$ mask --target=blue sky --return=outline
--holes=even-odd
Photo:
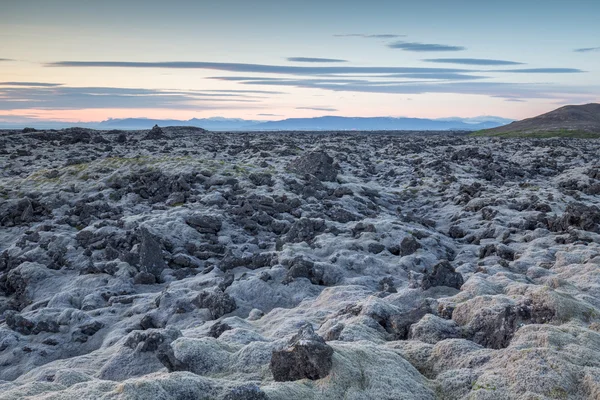
[[[53,119],[75,121],[101,120],[110,117],[200,118],[218,116],[265,119],[267,113],[285,117],[304,117],[324,115],[436,117],[494,115],[518,119],[548,111],[561,105],[600,101],[600,52],[599,1],[433,1],[252,1],[163,1],[7,0],[0,14],[0,120]]]

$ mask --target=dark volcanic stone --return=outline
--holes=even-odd
[[[600,209],[593,205],[589,206],[579,203],[570,203],[567,206],[563,215],[552,220],[548,221],[549,229],[555,232],[567,231],[569,227],[573,227],[587,231],[600,232],[599,226],[600,222]]]
[[[432,272],[426,272],[421,283],[421,288],[424,290],[437,286],[446,286],[458,289],[463,285],[464,281],[462,275],[456,272],[449,262],[447,260],[443,260],[434,266]]]
[[[299,243],[305,241],[309,242],[315,238],[319,234],[325,231],[325,223],[322,219],[318,219],[300,218],[294,222],[287,234],[284,241],[288,242]]]
[[[407,236],[401,241],[399,249],[399,255],[401,256],[405,256],[410,255],[416,252],[421,246],[417,240],[416,239],[416,238],[411,235]]]
[[[211,326],[211,327],[208,334],[212,337],[217,338],[219,338],[223,332],[227,331],[232,329],[232,327],[225,323],[218,322]]]
[[[312,151],[304,154],[297,158],[288,165],[287,169],[292,172],[301,175],[312,175],[322,181],[334,181],[337,177],[339,167],[334,165],[334,160],[326,153],[322,151]]]
[[[161,128],[157,125],[156,125],[145,135],[144,139],[149,140],[155,140],[164,139],[165,137],[164,133]]]
[[[329,373],[332,366],[332,361],[333,349],[326,343],[324,339],[315,333],[311,325],[307,324],[301,328],[299,332],[291,339],[288,346],[281,350],[273,350],[270,366],[275,381],[281,382],[286,381],[293,381],[303,379],[317,380],[326,377]]]
[[[222,226],[221,220],[215,216],[200,214],[193,214],[186,217],[186,222],[187,224],[201,233],[207,233],[214,234],[218,233]]]
[[[224,315],[233,311],[237,308],[235,300],[225,293],[223,293],[219,288],[212,291],[204,290],[192,302],[199,308],[207,308],[210,312],[214,320],[217,319]]]
[[[167,267],[163,257],[160,242],[145,228],[141,228],[140,264],[141,272],[149,273],[153,275],[157,278],[159,278],[162,271]]]

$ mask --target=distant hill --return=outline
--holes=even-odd
[[[295,118],[278,121],[274,121],[264,122],[251,127],[255,130],[379,130],[476,130],[499,126],[501,124],[496,121],[487,121],[476,123],[465,122],[462,120],[441,120],[410,118],[374,117],[369,118],[324,116],[315,118]]]
[[[96,129],[128,129],[133,130],[144,129],[148,129],[155,125],[163,126],[190,126],[199,127],[211,131],[219,131],[240,130],[247,126],[254,125],[263,121],[258,121],[239,119],[233,119],[216,117],[214,118],[198,119],[194,118],[189,120],[164,120],[140,118],[114,119],[110,119],[96,124]]]
[[[539,116],[511,123],[507,125],[477,132],[477,135],[506,136],[520,136],[543,137],[563,136],[592,137],[600,136],[600,104],[593,103],[584,105],[568,105]]]
[[[156,124],[160,126],[196,126],[212,131],[262,131],[295,130],[299,131],[340,130],[371,130],[375,131],[392,130],[478,130],[500,126],[511,121],[498,117],[492,117],[433,119],[378,117],[347,117],[326,116],[313,118],[296,118],[273,121],[257,121],[238,119],[212,118],[208,119],[193,119],[185,121],[173,120],[161,120],[137,118],[123,119],[110,119],[95,125],[96,129],[147,129]]]
[[[296,118],[272,121],[262,121],[215,117],[214,118],[182,120],[164,119],[131,118],[121,119],[110,119],[100,122],[78,123],[64,123],[53,121],[33,121],[22,124],[14,123],[0,123],[0,129],[21,129],[26,126],[41,129],[61,129],[75,126],[101,130],[142,130],[149,129],[156,125],[163,127],[168,126],[189,126],[202,128],[211,131],[312,131],[358,130],[363,131],[446,131],[454,130],[473,131],[497,127],[506,124],[512,121],[500,117],[488,116],[469,118],[448,118],[436,119],[381,117],[352,117],[325,116],[312,118]]]

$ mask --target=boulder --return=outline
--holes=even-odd
[[[271,357],[270,368],[273,374],[274,380],[279,382],[306,379],[314,380],[321,379],[327,376],[331,370],[333,350],[329,345],[327,345],[324,339],[315,333],[311,325],[309,324],[303,326],[297,334],[289,341],[288,346],[281,350],[274,350]]]

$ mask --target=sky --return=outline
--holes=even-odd
[[[520,120],[569,104],[600,102],[600,0],[506,0],[502,1],[442,0],[401,1],[359,0],[277,0],[0,0],[0,122],[25,122],[33,120],[84,122],[133,117],[185,119],[217,117],[271,120],[329,115],[369,117],[374,116],[437,118],[491,115]]]

